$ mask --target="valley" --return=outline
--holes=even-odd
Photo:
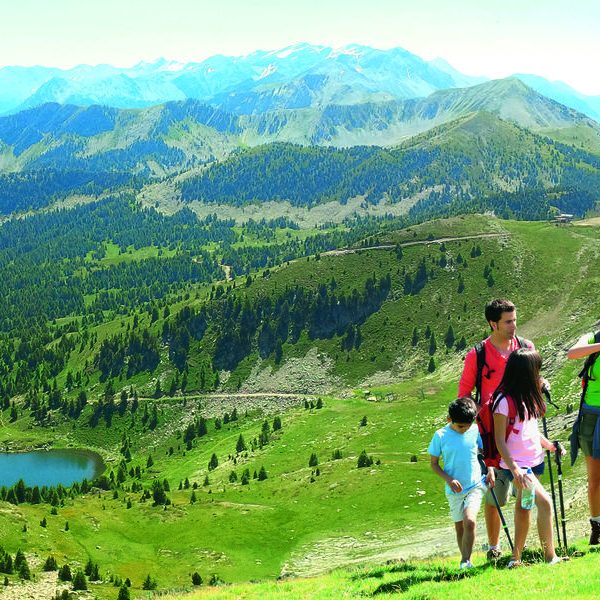
[[[579,361],[566,361],[566,351],[583,332],[598,328],[600,265],[600,134],[598,98],[535,75],[519,75],[494,80],[462,74],[443,60],[427,61],[401,48],[383,51],[356,44],[340,48],[299,43],[277,52],[258,51],[243,57],[214,56],[201,63],[153,62],[122,69],[110,66],[0,68],[0,449],[4,460],[92,456],[94,469],[73,479],[34,480],[51,466],[19,467],[20,476],[0,483],[0,598],[226,598],[251,597],[330,598],[404,594],[412,598],[481,597],[502,578],[508,593],[526,581],[533,591],[545,589],[544,574],[535,563],[518,578],[490,567],[477,549],[475,571],[458,573],[444,490],[430,468],[427,446],[453,400],[466,351],[489,334],[482,308],[491,298],[508,297],[517,304],[519,334],[536,342],[557,407],[547,412],[551,437],[566,442],[579,403]],[[579,597],[595,597],[588,585],[596,556],[583,540],[587,530],[584,465],[564,466],[571,560],[555,591],[566,597],[564,580],[578,580]]]

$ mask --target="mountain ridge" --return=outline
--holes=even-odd
[[[315,106],[324,103],[353,104],[367,101],[424,97],[437,90],[476,85],[489,80],[484,77],[474,77],[461,73],[442,58],[427,61],[400,47],[384,50],[353,44],[337,48],[301,43],[279,49],[266,51],[258,50],[245,56],[214,55],[200,62],[181,63],[160,58],[153,62],[142,61],[131,67],[114,67],[110,65],[79,65],[70,69],[47,67],[5,67],[0,69],[0,114],[7,114],[47,102],[86,104],[106,104],[120,108],[138,108],[193,98],[215,106],[220,104],[230,112],[244,114],[288,107]],[[539,76],[522,74],[517,76],[541,93],[584,113],[596,120],[600,119],[600,96],[586,96],[561,82],[551,82]],[[306,81],[319,82],[311,95],[306,96]]]
[[[141,144],[148,149],[138,157],[142,169],[150,158],[168,171],[223,158],[238,148],[276,142],[343,147],[366,145],[395,146],[430,129],[475,112],[488,112],[533,130],[546,131],[578,127],[591,130],[597,138],[600,126],[588,117],[536,92],[515,78],[485,82],[476,86],[434,92],[430,97],[350,105],[327,105],[320,108],[287,109],[252,115],[238,115],[192,100],[168,103],[143,109],[119,109],[96,105],[88,107],[50,103],[9,116],[0,117],[0,141],[5,146],[0,152],[4,164],[19,170],[51,165],[61,169],[60,161],[66,157],[83,169],[85,161],[106,156],[108,169],[121,167],[110,158],[116,149],[126,150]],[[174,161],[166,156],[174,153],[179,156],[177,165],[167,166]]]

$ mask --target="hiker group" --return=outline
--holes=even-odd
[[[562,480],[562,459],[566,451],[559,441],[549,441],[545,415],[548,404],[552,404],[549,383],[540,376],[542,361],[532,342],[516,335],[517,315],[515,305],[508,300],[496,299],[485,305],[485,318],[491,329],[490,335],[467,353],[458,388],[458,398],[448,408],[447,426],[435,432],[428,450],[433,471],[446,482],[446,493],[461,555],[460,569],[472,568],[471,557],[475,539],[476,518],[483,500],[488,543],[487,559],[497,561],[502,555],[500,541],[501,529],[505,532],[512,554],[507,566],[513,568],[522,566],[522,554],[530,526],[532,507],[537,507],[537,528],[545,563],[553,565],[569,559],[556,553],[552,523],[553,513],[558,545],[567,551],[567,537]],[[581,450],[586,460],[591,531],[589,545],[600,545],[600,367],[600,332],[582,336],[566,355],[571,359],[587,358],[582,373],[582,392],[579,410],[570,439],[572,464]],[[513,489],[515,499],[513,540],[502,511]],[[539,481],[546,467],[545,457],[548,465],[551,497]],[[556,462],[561,528],[559,524],[552,461]],[[539,431],[538,420],[542,420],[543,434]]]

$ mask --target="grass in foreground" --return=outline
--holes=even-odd
[[[540,598],[544,597],[592,599],[598,597],[598,576],[600,572],[600,550],[586,548],[582,542],[578,548],[571,547],[572,557],[570,561],[550,567],[540,562],[540,556],[534,553],[524,555],[529,564],[519,569],[506,570],[507,556],[495,566],[485,562],[483,555],[478,555],[475,562],[477,566],[470,571],[460,571],[457,567],[458,558],[407,562],[401,561],[374,568],[351,571],[340,570],[319,577],[294,579],[272,582],[239,584],[225,587],[208,587],[189,594],[173,594],[162,597],[167,600],[212,598],[222,600],[259,598],[263,600],[279,598],[296,598],[322,600],[363,597],[385,598],[393,595],[411,599],[477,599],[493,597]]]

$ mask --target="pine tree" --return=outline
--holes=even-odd
[[[264,466],[261,466],[261,467],[258,474],[258,480],[261,481],[266,480],[268,476],[266,470]]]
[[[411,343],[412,347],[416,347],[418,343],[419,339],[418,331],[416,327],[413,328]]]
[[[87,582],[85,574],[79,569],[73,579],[73,590],[87,590]]]
[[[367,455],[366,451],[364,449],[360,454],[358,458],[357,465],[358,468],[363,468],[371,466],[373,463],[373,459]]]
[[[447,348],[450,348],[454,345],[455,341],[455,337],[452,325],[449,325],[448,330],[445,337],[445,344]]]
[[[219,464],[218,459],[215,453],[213,453],[210,460],[208,464],[208,468],[210,472],[211,471],[217,468],[218,464]],[[206,482],[205,485],[209,485]],[[207,481],[208,477],[206,477]]]
[[[240,434],[236,444],[236,453],[240,453],[247,450],[247,449],[243,436]]]
[[[26,559],[24,559],[21,563],[18,571],[19,575],[20,578],[24,580],[30,580],[31,578],[31,572],[28,563]]]
[[[432,356],[436,353],[437,347],[437,346],[434,333],[432,333],[430,339],[429,351],[429,355]]]
[[[156,589],[157,585],[156,581],[148,574],[143,583],[142,588],[144,590],[152,590]]]
[[[58,575],[58,579],[61,581],[71,581],[72,579],[72,574],[70,568],[68,564],[64,564],[59,570]]]
[[[122,585],[121,585],[117,599],[118,600],[130,600],[130,593],[128,587],[124,584]]]
[[[314,467],[318,465],[318,458],[316,454],[314,453],[312,453],[309,459],[308,466],[310,467]]]

